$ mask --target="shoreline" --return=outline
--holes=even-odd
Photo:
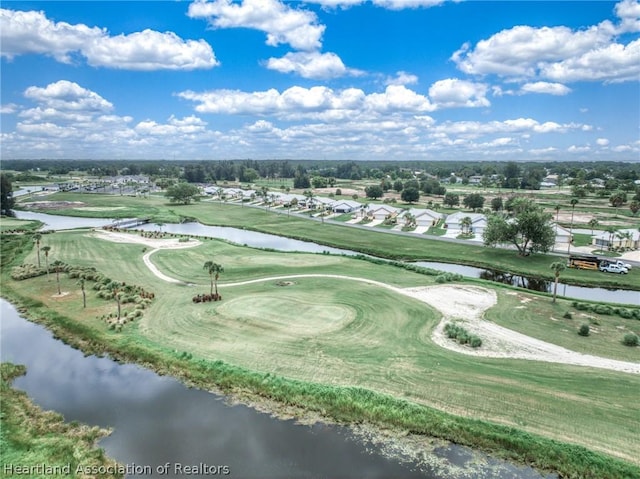
[[[15,294],[7,295],[6,288],[1,296],[13,305],[21,316],[50,330],[58,340],[85,353],[109,357],[117,362],[137,364],[161,375],[173,376],[189,387],[195,387],[224,397],[231,404],[236,401],[283,420],[294,418],[303,425],[318,422],[346,426],[375,443],[389,444],[390,450],[402,450],[406,457],[417,459],[424,455],[424,448],[441,446],[443,442],[466,446],[481,454],[523,466],[535,465],[537,470],[549,473],[569,474],[568,469],[575,472],[574,467],[587,472],[597,467],[597,474],[592,476],[584,472],[583,477],[624,479],[631,474],[640,474],[640,465],[582,447],[527,433],[511,427],[453,415],[421,405],[360,388],[346,387],[327,387],[271,375],[268,382],[266,376],[222,362],[190,361],[159,351],[134,347],[129,350],[115,349],[99,338],[92,337],[88,328],[53,311],[38,311],[41,305],[28,306],[32,300]],[[327,390],[340,397],[342,402],[347,397],[350,407],[348,413],[319,393],[326,394]],[[390,417],[370,412],[381,407],[389,408]],[[540,447],[546,451],[550,448],[556,452],[550,457],[535,451]],[[390,419],[400,412],[409,413],[409,417],[398,420]],[[572,464],[555,462],[552,457],[568,459]]]

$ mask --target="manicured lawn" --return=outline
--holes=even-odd
[[[462,355],[440,348],[431,342],[430,333],[441,315],[423,303],[373,285],[342,279],[314,278],[291,278],[291,284],[283,285],[274,280],[239,286],[228,286],[231,282],[305,273],[339,274],[382,281],[400,287],[434,285],[434,278],[391,267],[343,257],[261,251],[212,240],[190,249],[157,251],[150,259],[164,274],[197,284],[191,287],[164,282],[153,276],[142,260],[143,247],[95,239],[84,230],[47,235],[46,240],[51,249],[51,260],[59,259],[74,264],[92,265],[109,277],[139,285],[156,294],[156,298],[141,320],[125,326],[122,333],[111,332],[97,317],[116,309],[115,302],[96,298],[89,289],[88,309],[83,309],[80,289],[75,280],[61,276],[62,290],[70,294],[57,298],[55,280],[44,276],[19,282],[3,278],[3,285],[42,302],[49,309],[68,316],[116,348],[149,347],[158,351],[191,353],[196,360],[223,361],[255,371],[308,382],[336,386],[357,386],[464,416],[499,423],[592,448],[634,461],[640,456],[640,440],[635,426],[640,409],[637,399],[640,383],[638,375],[521,360],[485,359]],[[525,331],[533,336],[593,354],[632,360],[633,349],[616,344],[616,331],[619,324],[632,331],[633,323],[615,320],[588,338],[562,333],[565,322],[552,320],[571,307],[569,301],[560,299],[555,307],[547,297],[534,297],[520,319],[512,318],[522,299],[501,290],[497,307],[489,311],[489,319]],[[194,294],[209,292],[209,277],[201,265],[210,258],[226,267],[219,284],[223,302],[195,304],[190,300]],[[33,250],[25,260],[35,262]]]

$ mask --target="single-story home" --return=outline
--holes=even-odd
[[[625,248],[634,249],[640,249],[640,232],[635,229],[621,229],[614,233],[610,233],[605,231],[599,233],[592,236],[592,245],[604,250],[609,249]]]
[[[341,200],[335,201],[332,206],[333,212],[341,214],[354,212],[359,210],[362,208],[362,204],[358,202],[349,200]]]
[[[432,210],[428,209],[411,208],[411,209],[405,211],[402,215],[404,217],[409,214],[413,216],[416,227],[426,227],[435,226],[440,220],[444,218],[444,215],[436,212]]]
[[[462,221],[465,217],[469,217],[471,220],[471,225],[469,228],[470,232],[478,235],[482,235],[487,225],[487,219],[485,215],[477,213],[457,212],[446,217],[445,221],[444,228],[450,231],[458,231],[462,232]]]
[[[365,212],[366,215],[374,220],[383,220],[387,218],[399,215],[402,211],[402,209],[387,205],[371,205]]]

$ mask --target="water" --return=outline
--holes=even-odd
[[[0,360],[27,365],[27,374],[15,380],[14,386],[25,391],[39,406],[62,413],[67,421],[77,420],[87,424],[113,428],[113,433],[98,444],[113,458],[122,464],[150,466],[154,472],[161,465],[170,464],[171,474],[131,475],[127,477],[184,477],[175,473],[176,464],[229,467],[229,477],[242,478],[412,478],[441,479],[466,478],[539,479],[543,477],[533,469],[515,466],[486,457],[481,462],[469,449],[451,445],[437,449],[435,454],[458,472],[435,473],[433,467],[383,456],[378,448],[359,441],[344,427],[321,424],[306,426],[276,419],[242,405],[229,406],[218,396],[201,390],[188,388],[176,380],[133,365],[117,363],[107,358],[88,357],[53,338],[49,331],[20,317],[14,307],[4,300],[0,300]],[[469,466],[462,477],[456,466]],[[194,474],[188,477],[212,477]]]
[[[310,242],[302,241],[270,234],[261,233],[229,227],[206,226],[199,223],[183,223],[162,225],[162,231],[179,234],[185,234],[218,238],[258,248],[268,248],[281,251],[293,251],[319,253],[326,251],[334,254],[359,255],[355,251],[333,248]],[[482,278],[538,291],[552,291],[552,283],[516,275],[509,275],[501,272],[468,266],[436,262],[416,262],[417,265],[443,271],[457,273],[467,277]],[[559,282],[558,295],[578,299],[640,305],[640,291],[574,286]],[[45,223],[44,229],[52,229],[56,230],[83,227],[100,227],[113,223],[112,219],[82,218],[61,216],[21,211],[16,211],[16,217],[22,219],[35,219]],[[153,223],[136,227],[148,231],[156,231],[160,228]]]

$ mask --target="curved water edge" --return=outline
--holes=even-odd
[[[321,423],[301,425],[291,420],[279,420],[244,405],[229,405],[222,396],[187,387],[178,381],[131,364],[120,364],[110,359],[87,356],[55,339],[48,330],[21,317],[8,301],[0,300],[1,360],[27,365],[27,374],[15,380],[14,387],[24,390],[39,406],[62,413],[66,420],[113,428],[113,433],[99,443],[110,457],[125,465],[151,468],[126,477],[177,477],[176,467],[205,464],[210,470],[215,467],[228,469],[231,477],[311,477],[316,478],[347,477],[448,479],[465,478],[527,479],[556,478],[556,475],[542,475],[533,469],[514,465],[479,454],[467,448],[444,443],[413,450],[403,441],[390,441],[368,431]],[[169,463],[171,473],[163,475],[157,473],[159,467]],[[211,474],[188,474],[192,477],[210,477]]]
[[[311,242],[297,240],[280,236],[230,227],[210,226],[194,222],[192,223],[170,224],[163,225],[161,230],[169,233],[202,236],[224,239],[238,244],[287,252],[331,253],[353,256],[363,254],[356,251],[334,248]],[[447,263],[425,261],[412,263],[421,266],[446,272],[450,272],[473,278],[479,278],[536,291],[552,292],[553,282],[494,270]],[[569,285],[559,282],[558,295],[575,299],[626,304],[640,305],[640,292],[631,290],[599,288]],[[72,217],[22,211],[16,211],[16,217],[20,219],[31,219],[41,221],[44,225],[42,229],[66,229],[86,227],[100,227],[112,224],[113,220],[108,219]],[[156,224],[146,224],[135,228],[149,231],[157,231],[161,229]]]

